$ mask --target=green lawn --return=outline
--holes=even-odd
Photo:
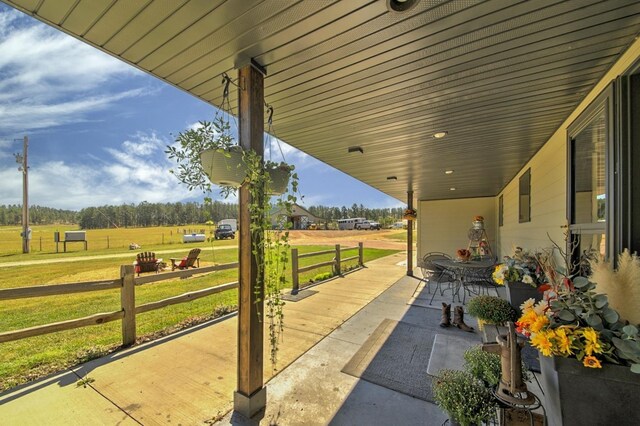
[[[82,328],[0,344],[0,391],[30,380],[106,353],[115,349],[121,344],[121,324],[119,320],[103,325]],[[0,305],[0,332],[18,329],[81,317],[97,313],[120,310],[120,290],[106,290],[97,292],[2,301]],[[86,259],[67,263],[52,263],[1,268],[0,288],[6,288],[88,281],[118,278],[120,265],[134,261],[134,251],[131,258]],[[151,335],[168,331],[180,324],[201,322],[215,316],[214,311],[227,310],[237,304],[237,291],[228,291],[186,303],[172,306],[146,313],[137,316],[137,336]],[[137,305],[237,280],[237,270],[228,270],[182,280],[167,280],[136,287],[136,301]],[[231,249],[203,253],[201,265],[236,262],[237,256],[236,241],[216,242],[216,247],[230,245]],[[395,253],[395,250],[365,249],[365,262]],[[194,246],[179,244],[179,247],[166,247],[163,249],[175,249],[175,254],[162,254],[164,258],[184,256]],[[300,267],[332,259],[333,253],[310,258],[300,259]],[[301,285],[321,272],[330,271],[332,267],[326,267],[300,274]],[[300,253],[328,250],[331,246],[299,246]],[[343,252],[342,258],[356,256],[357,250]],[[343,266],[348,268],[357,262],[352,260]],[[289,287],[291,277],[290,268],[287,275]]]

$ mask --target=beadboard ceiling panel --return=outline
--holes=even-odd
[[[545,142],[640,32],[640,3],[632,0],[596,1],[420,0],[416,6],[403,14],[387,10],[387,0],[41,0],[1,0],[217,107],[222,101],[221,73],[235,77],[235,67],[251,58],[266,68],[265,101],[274,107],[274,133],[285,142],[402,201],[408,189],[413,189],[417,199],[425,200],[496,195]],[[365,153],[346,153],[349,146],[360,146]],[[432,138],[437,131],[448,131],[444,139]],[[232,93],[231,106],[236,106],[236,93]],[[448,168],[456,171],[450,175],[443,174]]]

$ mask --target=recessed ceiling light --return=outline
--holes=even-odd
[[[433,134],[433,137],[437,139],[444,138],[449,133],[446,131],[440,131],[442,132],[437,132]]]
[[[451,187],[450,190],[450,191],[454,191],[457,189],[455,187]]]
[[[362,154],[364,153],[363,148],[359,146],[353,146],[348,148],[348,152],[351,153],[358,152]]]
[[[450,175],[448,174],[453,174],[454,172],[454,170],[447,170],[446,169],[445,174]]]
[[[389,176],[385,179],[390,180],[397,180],[397,177],[395,176]]]

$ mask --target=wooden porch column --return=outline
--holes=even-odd
[[[413,276],[413,221],[408,219],[407,224],[407,276]],[[413,209],[413,190],[409,190],[407,193],[407,205],[408,209]]]
[[[263,385],[263,325],[257,312],[264,313],[264,305],[262,301],[256,303],[257,298],[263,299],[264,285],[257,295],[254,288],[258,275],[258,268],[261,267],[252,253],[252,240],[262,239],[263,235],[250,231],[250,215],[248,207],[250,200],[248,185],[244,183],[239,192],[239,203],[240,207],[239,218],[239,293],[238,338],[237,389],[234,395],[234,410],[249,418],[266,406],[266,389]],[[238,73],[239,127],[239,142],[243,149],[247,150],[251,149],[263,157],[264,105],[264,72],[253,62],[240,68]]]

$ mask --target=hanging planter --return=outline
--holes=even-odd
[[[212,148],[204,150],[200,154],[200,161],[204,172],[212,183],[221,186],[227,186],[235,188],[240,187],[247,177],[247,168],[243,161],[243,153],[241,147],[232,147],[228,149],[216,149]]]
[[[416,220],[417,216],[417,213],[415,209],[405,209],[403,216],[404,219],[407,220],[412,221]]]
[[[268,190],[268,195],[281,195],[287,192],[292,171],[292,167],[283,162],[277,165],[273,164],[266,164],[266,171],[270,177],[270,182]]]
[[[298,177],[292,165],[265,160],[264,155],[251,149],[243,150],[236,142],[231,126],[233,119],[228,100],[228,90],[231,80],[225,75],[223,79],[224,88],[223,99],[219,112],[211,122],[203,121],[197,126],[181,132],[176,139],[176,144],[167,147],[168,157],[177,163],[176,169],[171,171],[178,179],[190,189],[199,189],[206,193],[210,193],[212,183],[220,187],[221,195],[226,198],[234,193],[242,185],[249,193],[248,202],[241,206],[249,212],[251,252],[256,264],[256,277],[253,283],[256,296],[256,314],[259,320],[267,324],[270,344],[272,366],[276,366],[280,334],[283,330],[283,301],[280,297],[288,268],[287,258],[289,250],[288,231],[293,225],[287,220],[292,214],[298,187]],[[275,202],[276,207],[283,213],[283,222],[274,226],[270,213],[273,209],[272,195],[281,195]],[[269,126],[267,134],[274,134],[271,124],[273,109],[269,106]],[[211,198],[205,197],[205,203],[211,203]]]

